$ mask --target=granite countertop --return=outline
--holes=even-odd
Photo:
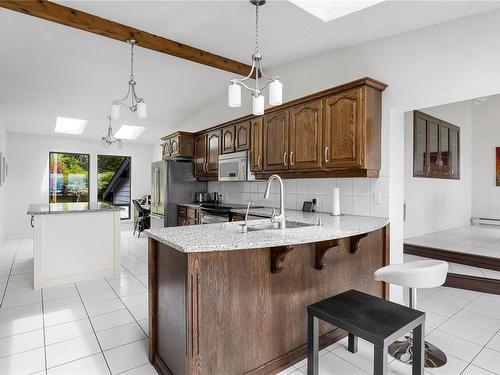
[[[197,252],[224,251],[282,246],[317,242],[348,237],[374,231],[386,226],[389,222],[388,218],[346,215],[334,217],[327,213],[306,213],[295,210],[285,210],[285,216],[287,221],[312,224],[312,226],[294,228],[252,231],[242,233],[241,226],[242,222],[235,222],[163,228],[146,230],[145,233],[152,238],[184,253]],[[256,208],[250,210],[250,215],[263,216],[271,216],[272,208]],[[269,222],[269,219],[257,219],[252,221],[251,225]],[[318,217],[322,219],[322,225],[317,225]],[[233,212],[243,212],[246,210],[233,210]]]
[[[47,204],[30,204],[28,208],[27,215],[38,215],[61,214],[85,213],[104,212],[120,211],[123,209],[118,206],[114,206],[109,204],[103,203],[51,203]]]

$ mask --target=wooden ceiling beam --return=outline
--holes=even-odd
[[[75,28],[124,42],[130,39],[134,39],[138,42],[138,46],[208,66],[244,76],[250,72],[251,66],[203,50],[156,35],[100,17],[45,0],[0,0],[0,7],[19,12],[49,21]]]

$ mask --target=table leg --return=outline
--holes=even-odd
[[[412,375],[424,375],[425,346],[424,342],[425,338],[425,323],[421,324],[413,329],[413,347],[412,370]]]
[[[310,314],[308,314],[308,350],[307,371],[307,375],[318,375],[319,361],[319,322],[317,318]]]
[[[352,353],[356,353],[358,350],[358,337],[350,333],[348,335],[348,350]]]
[[[388,350],[387,346],[381,345],[375,345],[374,348],[374,375],[386,375],[387,373],[387,362]]]

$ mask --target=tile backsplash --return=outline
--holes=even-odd
[[[337,178],[315,179],[284,179],[285,209],[296,209],[301,210],[304,201],[311,201],[314,197],[317,201],[316,212],[333,212],[333,188],[338,187],[340,191],[341,214],[388,217],[389,187],[389,177],[384,176],[377,178]],[[223,195],[223,200],[227,202],[245,204],[252,200],[253,204],[275,207],[279,207],[279,186],[278,182],[273,182],[269,201],[263,198],[266,185],[266,181],[251,181],[247,182],[208,182],[208,192],[218,192]]]

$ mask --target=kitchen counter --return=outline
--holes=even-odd
[[[371,232],[384,227],[389,223],[387,218],[345,215],[345,216],[334,217],[326,213],[309,213],[293,210],[285,210],[285,216],[287,221],[313,224],[313,226],[301,227],[297,228],[251,231],[242,234],[241,226],[242,222],[236,222],[153,229],[144,231],[149,237],[177,250],[185,253],[235,250],[264,248],[317,242],[344,238]],[[270,216],[273,209],[265,208],[257,208],[250,211],[250,215],[265,216]],[[252,220],[252,224],[269,222],[268,218]],[[321,220],[323,225],[317,226],[318,216]],[[232,210],[238,213],[244,213],[246,210]]]
[[[27,215],[39,215],[62,214],[89,213],[100,212],[108,212],[119,211],[123,210],[119,207],[104,203],[88,203],[60,203],[38,204],[30,204],[28,208]]]
[[[307,213],[288,209],[285,214],[287,220],[313,226],[241,232],[241,221],[148,230],[149,326],[149,359],[159,374],[245,374],[249,375],[274,374],[305,357],[307,344],[307,305],[350,289],[355,289],[379,297],[388,298],[388,285],[373,279],[374,270],[389,264],[389,227],[387,218],[352,216],[333,217],[326,213]],[[324,348],[345,336],[345,332],[326,324],[320,326],[320,347]],[[250,210],[251,216],[270,216],[273,209],[256,207]],[[257,218],[248,224],[270,223],[270,218]],[[244,210],[233,209],[240,217]],[[319,217],[323,225],[316,225]]]
[[[34,288],[38,289],[105,277],[116,277],[120,271],[121,234],[120,229],[120,207],[102,203],[58,203],[56,204],[31,204],[28,209],[27,215],[31,216],[31,224],[33,228],[34,280]]]

